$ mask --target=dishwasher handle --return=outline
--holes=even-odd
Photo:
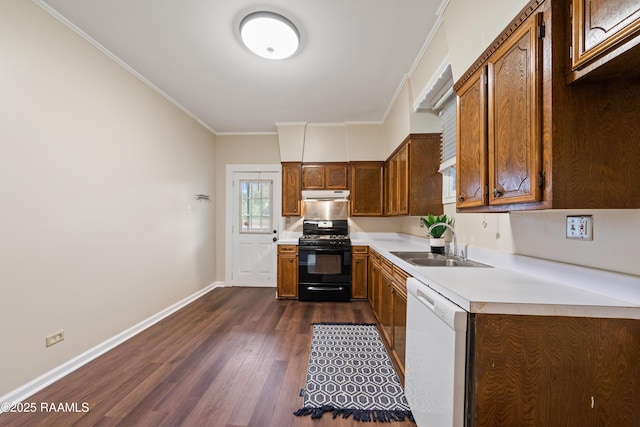
[[[415,278],[409,278],[407,281],[407,287],[409,298],[415,298],[417,302],[424,306],[438,317],[452,329],[459,331],[466,331],[467,327],[467,321],[468,313],[463,309],[454,303]]]
[[[432,311],[434,311],[435,307],[435,302],[434,298],[424,293],[423,292],[422,290],[418,289],[416,293],[416,296],[419,301],[426,306]]]

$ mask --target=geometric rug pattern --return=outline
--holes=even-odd
[[[345,418],[351,416],[358,421],[376,421],[380,422],[401,421],[407,418],[414,420],[392,363],[375,325],[367,324],[319,323],[313,325],[311,348],[305,388],[301,392],[304,406],[293,414],[300,416],[309,414],[313,418],[318,418],[327,412],[331,412],[334,418],[341,416]]]

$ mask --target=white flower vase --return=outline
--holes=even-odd
[[[441,237],[442,238],[430,238],[430,242],[431,252],[433,253],[440,254],[444,254],[445,244],[445,239]]]

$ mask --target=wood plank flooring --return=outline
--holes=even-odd
[[[233,288],[215,289],[191,304],[29,398],[23,403],[34,402],[39,410],[35,413],[7,413],[0,415],[0,426],[204,426],[211,427],[270,426],[277,427],[296,426],[339,427],[368,425],[348,419],[332,419],[329,414],[318,420],[292,415],[303,404],[299,392],[304,386],[309,354],[312,322],[332,321],[349,322],[376,322],[368,302],[336,303],[318,303],[275,300],[275,288]],[[77,404],[77,412],[44,412],[39,409],[42,403]],[[416,426],[407,421],[390,424],[399,427]],[[83,412],[82,403],[88,404],[88,411]]]

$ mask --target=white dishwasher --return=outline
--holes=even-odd
[[[407,283],[408,298],[407,307],[406,356],[405,367],[405,393],[418,427],[463,427],[465,417],[465,376],[467,312],[415,278],[408,278]]]

